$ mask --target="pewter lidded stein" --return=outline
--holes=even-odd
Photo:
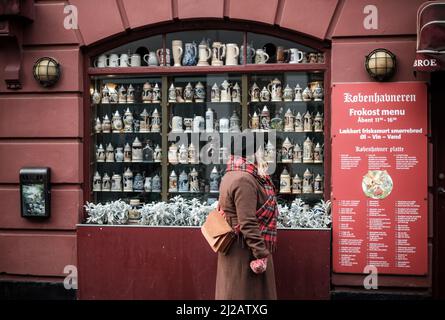
[[[194,96],[195,102],[202,103],[200,102],[205,102],[205,97],[206,93],[204,85],[200,82],[199,82],[195,85],[194,92]]]
[[[231,87],[230,83],[226,80],[225,79],[221,85],[221,96],[220,101],[223,102],[231,102]]]
[[[323,178],[319,175],[321,174],[317,174],[317,175],[314,181],[314,193],[319,194],[323,193]]]
[[[261,110],[260,119],[260,125],[262,130],[264,131],[268,131],[270,128],[270,113],[267,107],[268,106],[264,106],[262,112]]]
[[[303,181],[302,192],[306,194],[307,193],[313,193],[313,174],[308,170],[310,169],[306,169],[303,176]]]
[[[111,122],[109,118],[108,119],[108,115],[105,115],[103,119],[102,126],[102,132],[105,133],[110,133],[111,131]]]
[[[101,191],[102,184],[102,180],[101,176],[97,170],[93,178],[93,191]]]
[[[113,132],[115,133],[119,133],[123,128],[123,123],[120,115],[118,110],[116,110],[113,116],[112,121]]]
[[[124,114],[123,118],[124,128],[124,132],[133,132],[133,120],[134,120],[132,112],[127,108]]]
[[[135,90],[131,83],[128,87],[127,92],[127,103],[134,103],[135,101],[135,95],[134,97]]]
[[[105,162],[105,158],[106,158],[105,154],[105,150],[102,144],[98,144],[100,145],[96,148],[96,161],[99,162]]]
[[[230,132],[240,132],[240,119],[235,110],[234,110],[232,115],[230,118]]]
[[[157,83],[156,82],[152,92],[152,103],[160,103],[161,101],[161,91]]]
[[[132,162],[142,162],[143,158],[142,151],[142,144],[139,140],[137,136],[133,141],[132,146]]]
[[[178,191],[177,182],[177,176],[175,171],[173,169],[169,177],[169,187],[168,191],[171,192],[176,192]]]
[[[294,131],[294,116],[291,110],[289,109],[288,109],[285,114],[284,117],[284,131],[286,132],[290,132]]]
[[[140,125],[139,132],[143,133],[150,132],[149,121],[150,116],[149,115],[146,109],[144,108],[142,113],[140,115],[141,119],[140,121]]]
[[[144,177],[139,173],[138,172],[134,178],[133,185],[133,191],[137,192],[141,192],[144,191]]]
[[[153,98],[153,89],[150,83],[146,82],[143,86],[142,97],[142,102],[145,103],[151,103]]]
[[[274,145],[269,141],[268,141],[266,145],[265,152],[265,160],[267,163],[271,163],[275,162],[276,156],[276,150]]]
[[[209,66],[208,60],[211,58],[212,54],[211,50],[209,47],[208,43],[204,38],[199,45],[198,48],[199,48],[198,52],[199,60],[197,64],[197,66]]]
[[[232,89],[232,94],[231,92],[232,98],[232,102],[236,102],[241,103],[241,89],[238,83],[236,82]]]
[[[131,168],[127,168],[123,175],[123,191],[126,192],[132,192],[133,190],[133,172],[129,169]]]
[[[323,117],[318,111],[317,114],[315,116],[313,126],[314,124],[314,131],[317,132],[323,132]]]
[[[157,174],[153,177],[152,182],[152,192],[160,192],[161,190],[161,179],[159,175]]]
[[[161,117],[156,107],[152,114],[151,121],[151,132],[160,132],[161,128]]]
[[[105,173],[102,180],[102,191],[111,191],[111,179],[107,173]]]
[[[281,81],[277,78],[276,78],[270,82],[267,87],[270,93],[271,93],[272,101],[282,101],[282,88]]]
[[[220,102],[220,92],[219,87],[215,82],[211,90],[211,102]]]
[[[109,94],[110,94],[108,86],[105,84],[102,90],[102,97],[101,102],[102,104],[106,104],[110,103],[110,98]]]
[[[193,192],[199,192],[199,184],[198,173],[194,167],[190,173],[190,191]]]
[[[304,125],[303,123],[304,132],[312,132],[313,126],[312,116],[310,112],[308,111],[307,111],[304,116]]]
[[[288,138],[289,137],[286,137],[282,145],[281,152],[281,161],[284,163],[291,163],[293,160],[293,145]]]
[[[314,147],[313,143],[309,137],[307,137],[303,144],[303,163],[313,163],[314,161]]]
[[[118,103],[122,103],[123,104],[127,103],[127,95],[125,87],[122,84],[118,89]]]
[[[221,176],[216,167],[214,167],[211,172],[210,175],[210,192],[214,192],[214,193],[219,191],[219,187],[220,181]]]
[[[110,142],[107,146],[106,151],[106,158],[105,162],[114,162],[114,148]]]
[[[291,191],[291,184],[290,180],[291,180],[290,176],[288,172],[285,167],[282,172],[280,176],[280,193],[290,193]]]
[[[189,184],[188,177],[187,173],[183,170],[180,175],[179,177],[179,181],[178,185],[179,187],[179,192],[188,192],[189,190]]]
[[[292,180],[292,193],[295,194],[301,194],[302,190],[302,180],[298,174],[297,172]]]

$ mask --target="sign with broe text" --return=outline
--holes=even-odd
[[[348,83],[334,84],[332,92],[332,176],[333,228],[333,262],[334,272],[345,273],[363,273],[367,266],[375,266],[378,273],[420,275],[427,274],[427,133],[427,95],[426,84],[414,82],[392,83]]]

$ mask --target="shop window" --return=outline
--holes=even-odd
[[[120,199],[128,203],[144,204],[170,200],[179,195],[183,199],[198,199],[200,203],[213,204],[218,198],[218,190],[228,156],[231,138],[240,136],[248,130],[256,138],[256,148],[260,146],[278,191],[279,202],[284,206],[299,205],[299,211],[310,210],[328,195],[325,180],[325,98],[326,76],[325,53],[291,41],[265,35],[225,30],[198,30],[161,35],[133,42],[93,57],[89,71],[91,82],[91,125],[90,164],[88,172],[92,203],[104,203]],[[285,219],[280,221],[283,226],[296,226]],[[326,220],[324,224],[313,226],[324,227],[330,223]]]

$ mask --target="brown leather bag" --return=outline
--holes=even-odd
[[[235,233],[222,214],[218,210],[214,210],[210,212],[201,228],[202,233],[207,241],[214,252],[218,252],[224,254],[226,254],[235,238]]]

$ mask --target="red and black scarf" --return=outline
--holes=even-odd
[[[276,198],[276,192],[275,187],[270,177],[271,176],[260,176],[255,164],[247,162],[245,158],[238,156],[233,156],[232,154],[227,164],[226,172],[231,171],[240,171],[247,172],[253,176],[259,183],[263,187],[268,198],[266,202],[257,210],[256,215],[258,219],[260,230],[266,244],[266,247],[272,252],[276,250],[277,236],[277,226],[278,208]]]

